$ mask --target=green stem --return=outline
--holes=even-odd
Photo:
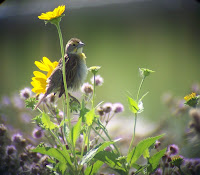
[[[63,78],[65,93],[67,105],[67,116],[69,128],[70,132],[72,129],[70,115],[69,100],[67,86],[66,78],[65,63],[64,50],[63,43],[63,39],[59,23],[59,21],[56,26],[57,28],[60,41],[61,52],[62,58],[63,68],[62,66],[63,74]],[[76,157],[75,148],[71,140],[70,139],[70,143],[69,147],[71,144],[72,149],[72,153],[74,158],[75,166],[76,171],[77,169],[77,162]],[[66,133],[66,122],[65,124],[66,117],[65,100],[63,100],[63,109],[64,117],[63,116],[64,123],[64,133]]]
[[[144,76],[140,84],[137,95],[137,101],[136,99],[137,103],[138,103],[140,91],[144,82],[145,78]]]
[[[58,140],[57,141],[62,149],[64,150],[62,151],[66,151],[65,145],[64,147],[63,145],[58,137],[49,129],[50,134],[56,139],[54,140]],[[73,171],[73,167],[70,166],[70,167]]]
[[[95,73],[94,75],[94,80],[93,89],[93,93],[92,106],[92,110],[94,108],[94,104],[95,96],[96,87],[95,80]]]
[[[133,136],[129,147],[128,154],[129,154],[133,145],[133,144],[135,137],[136,128],[137,118],[137,112],[135,115],[135,120],[134,127]]]
[[[129,154],[133,145],[133,144],[135,137],[136,128],[137,118],[137,113],[135,113],[135,120],[134,127],[133,136],[129,147],[128,154]],[[138,89],[136,102],[138,103],[139,101],[139,95],[143,84],[145,79],[145,76],[144,76],[141,81],[140,85]]]
[[[109,140],[109,141],[113,141],[112,140],[110,137],[108,133],[105,129],[105,128],[100,126]],[[113,145],[115,148],[119,157],[121,156],[120,152],[115,143],[114,141]],[[125,168],[126,172],[128,172],[127,168],[124,162],[122,163],[124,170]],[[95,122],[97,125],[99,124]]]

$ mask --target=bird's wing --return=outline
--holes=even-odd
[[[71,88],[72,86],[73,81],[75,76],[77,72],[76,68],[77,69],[78,60],[76,55],[71,54],[70,56],[69,54],[69,59],[66,55],[65,59],[66,61],[65,66],[66,76],[67,88]],[[60,98],[65,91],[64,88],[64,82],[62,82],[61,88],[59,96]]]
[[[60,90],[60,88],[62,81],[62,71],[61,67],[57,66],[52,73],[48,79],[47,82],[48,86],[47,84],[47,91],[48,95],[49,93],[57,91],[59,88]]]

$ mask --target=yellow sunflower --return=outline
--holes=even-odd
[[[48,78],[51,74],[58,64],[58,62],[57,61],[53,62],[50,61],[47,57],[43,57],[43,60],[41,62],[37,61],[35,61],[35,65],[41,70],[47,72],[46,76],[44,73],[43,73],[39,71],[35,71],[33,72],[34,76],[32,79],[31,86],[32,84],[33,88],[32,91],[36,93],[37,94],[43,93],[43,95],[46,91],[47,81]]]
[[[43,13],[39,16],[37,17],[42,20],[47,20],[47,21],[57,18],[61,16],[65,10],[65,5],[60,5],[62,6],[59,6],[52,11],[51,11],[44,13]]]

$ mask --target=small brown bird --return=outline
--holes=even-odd
[[[81,40],[76,38],[71,38],[68,42],[66,46],[65,55],[65,70],[66,76],[67,88],[69,91],[73,91],[78,90],[83,83],[87,75],[86,57],[84,53],[83,52],[83,46],[85,45]],[[58,65],[47,80],[47,88],[46,92],[42,98],[37,104],[35,108],[35,110],[46,97],[48,95],[53,92],[55,93],[59,92],[59,97],[61,97],[65,92],[64,87],[63,76],[62,72],[63,62],[62,58],[61,58]],[[69,96],[71,96],[70,93]]]

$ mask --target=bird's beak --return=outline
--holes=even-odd
[[[81,48],[86,45],[84,43],[80,41],[77,46],[77,48]]]

